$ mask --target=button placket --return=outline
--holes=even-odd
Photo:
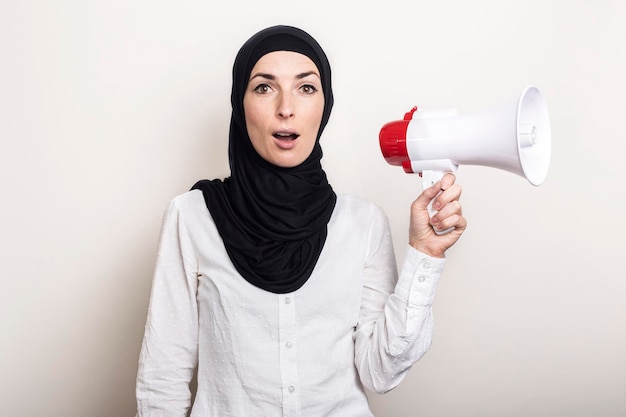
[[[281,375],[283,390],[283,404],[284,416],[298,416],[300,404],[299,397],[297,390],[298,382],[296,348],[295,344],[296,328],[296,304],[293,295],[283,295],[279,297],[279,342]]]

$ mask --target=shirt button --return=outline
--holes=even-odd
[[[418,277],[418,281],[420,282],[424,282],[426,279],[426,277],[422,275]]]
[[[430,265],[426,260],[423,264],[423,268],[425,269],[429,269],[430,267]]]
[[[288,341],[288,342],[285,343],[286,348],[288,348],[288,349],[292,347],[292,343]]]
[[[290,297],[286,297],[284,301],[286,303],[284,304],[289,304],[291,303],[291,299]]]
[[[295,387],[293,386],[289,386],[288,389],[289,392],[292,393],[295,391]]]

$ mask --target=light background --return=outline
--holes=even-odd
[[[624,122],[626,83],[626,6],[622,0],[435,1],[336,2],[242,1],[217,4],[206,1],[66,0],[21,0],[0,4],[0,416],[119,417],[134,415],[134,381],[144,325],[161,216],[170,198],[187,190],[197,179],[221,177],[227,173],[226,140],[229,117],[230,70],[236,50],[254,31],[277,23],[297,25],[310,32],[325,47],[333,65],[336,106],[323,139],[325,168],[336,190],[370,198],[388,211],[400,263],[404,256],[409,203],[421,189],[419,178],[386,164],[377,145],[382,124],[399,118],[415,104],[428,109],[455,107],[463,112],[486,109],[517,96],[528,83],[539,87],[547,99],[552,126],[553,154],[547,181],[535,188],[520,177],[492,168],[462,166],[458,173],[469,230],[449,253],[445,274],[436,296],[434,344],[399,388],[383,396],[372,395],[372,406],[379,417],[527,417],[617,417],[626,415],[626,306]]]

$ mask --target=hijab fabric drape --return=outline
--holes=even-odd
[[[222,180],[201,180],[191,188],[202,190],[207,207],[214,220],[227,252],[237,271],[250,283],[262,289],[275,293],[287,293],[299,289],[309,278],[322,251],[327,235],[327,226],[336,202],[336,197],[321,166],[322,150],[318,141],[328,121],[333,104],[330,65],[322,48],[310,35],[298,28],[280,25],[265,29],[252,36],[239,50],[233,68],[233,83],[231,97],[232,112],[229,136],[229,152],[230,176]],[[264,160],[255,152],[247,133],[243,105],[243,99],[252,68],[263,55],[274,51],[291,51],[305,54],[315,63],[320,73],[325,102],[321,124],[313,151],[303,163],[293,168],[277,167]]]

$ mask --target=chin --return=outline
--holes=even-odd
[[[274,158],[268,161],[270,162],[270,163],[276,166],[283,168],[293,168],[303,163],[305,159],[297,158],[299,159],[289,158]]]
[[[281,168],[293,168],[301,164],[303,162],[296,162],[298,163],[292,162],[270,162],[274,165]]]

